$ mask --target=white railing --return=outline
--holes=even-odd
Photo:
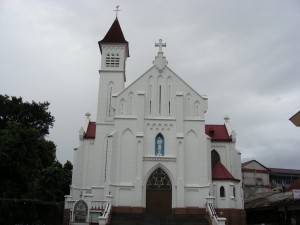
[[[107,201],[92,201],[91,204],[91,209],[96,210],[104,210],[107,205]]]
[[[99,225],[104,225],[108,224],[110,219],[111,213],[112,208],[111,203],[107,202],[106,205],[106,206],[102,215],[103,216],[99,216],[98,218],[99,222]]]
[[[218,216],[213,206],[214,205],[210,203],[206,203],[206,208],[209,214],[210,218],[212,222],[212,225],[225,225],[226,218],[222,217],[218,217]]]

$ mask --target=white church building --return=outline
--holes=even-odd
[[[123,35],[118,19],[116,18],[106,35],[99,43],[100,50],[102,55],[101,62],[98,101],[98,108],[96,121],[91,121],[88,113],[86,124],[79,130],[80,145],[74,149],[74,155],[72,183],[70,187],[70,195],[65,196],[65,224],[71,223],[102,223],[98,220],[103,214],[113,212],[171,214],[186,214],[207,213],[207,204],[213,206],[215,210],[226,218],[226,224],[245,224],[245,218],[242,183],[241,166],[241,155],[235,148],[236,136],[230,125],[228,116],[224,118],[224,124],[216,125],[205,124],[205,114],[208,108],[208,98],[198,93],[192,88],[178,75],[169,68],[162,49],[167,45],[160,40],[155,45],[158,49],[158,53],[149,69],[131,84],[125,87],[126,75],[126,61],[129,56],[129,46]],[[111,211],[107,211],[109,205]]]

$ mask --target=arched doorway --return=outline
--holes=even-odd
[[[152,173],[147,182],[146,193],[146,213],[161,214],[170,214],[172,211],[172,185],[170,179],[166,173],[160,168],[158,168]]]

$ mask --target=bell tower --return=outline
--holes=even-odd
[[[99,71],[100,76],[100,80],[98,98],[98,102],[97,123],[112,121],[114,116],[113,100],[112,95],[119,93],[124,89],[125,85],[126,77],[125,73],[126,61],[127,57],[129,57],[129,50],[128,43],[125,39],[117,17],[116,17],[108,32],[102,40],[98,42],[101,54],[102,54],[101,61],[101,67]]]

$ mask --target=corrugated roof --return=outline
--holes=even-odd
[[[225,125],[205,125],[205,133],[210,137],[212,141],[227,141],[227,142],[232,140],[228,133]]]
[[[271,171],[270,172],[276,173],[289,174],[293,174],[300,175],[300,170],[293,169],[289,169],[275,168],[267,168]]]

